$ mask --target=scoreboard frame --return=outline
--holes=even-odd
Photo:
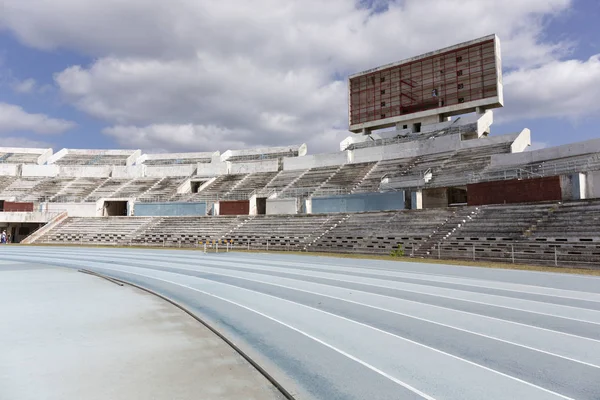
[[[351,75],[348,78],[348,91],[349,107],[348,114],[349,130],[356,133],[390,127],[402,122],[431,120],[437,115],[439,123],[442,117],[464,114],[478,110],[503,107],[503,92],[500,43],[496,34],[487,36]]]

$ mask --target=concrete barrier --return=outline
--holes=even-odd
[[[366,193],[346,195],[322,197],[313,197],[311,200],[311,205],[305,208],[313,213],[361,212],[370,211],[400,210],[405,208],[405,195],[403,190],[398,192],[380,193]]]

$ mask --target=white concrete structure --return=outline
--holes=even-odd
[[[0,212],[0,223],[8,223],[12,224],[27,223],[47,223],[62,211],[50,212],[45,212],[38,211],[34,212]]]
[[[60,166],[56,165],[29,165],[23,164],[21,170],[21,176],[26,177],[57,177],[60,173]]]
[[[53,155],[53,150],[50,148],[45,149],[41,148],[29,148],[7,147],[0,147],[0,163],[18,164],[22,163],[27,164],[36,164],[41,165],[45,163],[49,157]]]
[[[214,152],[200,152],[178,153],[166,153],[144,154],[137,159],[135,163],[137,165],[145,164],[148,165],[176,165],[195,164],[201,162],[210,162],[213,160],[220,159],[220,154],[219,150]]]
[[[319,154],[301,157],[287,157],[283,159],[283,170],[292,170],[312,168],[332,166],[345,164],[350,161],[350,152],[343,151],[338,153]]]
[[[16,176],[20,175],[20,165],[14,164],[0,164],[0,175],[5,176]]]
[[[587,198],[600,198],[600,171],[593,171],[587,173],[586,186],[587,191],[586,194]]]
[[[65,177],[87,177],[106,178],[111,176],[112,172],[112,166],[59,166],[59,175]]]
[[[44,211],[54,213],[66,211],[69,217],[95,217],[100,215],[97,204],[95,202],[85,203],[52,203],[48,202],[40,205],[40,208]]]
[[[116,166],[112,167],[111,177],[118,178],[128,178],[132,179],[137,178],[141,178],[146,176],[146,165],[132,165],[130,166]]]
[[[270,147],[236,150],[226,150],[220,157],[221,161],[228,161],[245,160],[267,158],[274,158],[291,155],[300,157],[305,156],[307,152],[307,148],[306,144],[302,144],[298,145],[294,145],[274,147]]]
[[[285,199],[281,199],[276,198],[272,199],[267,199],[266,204],[266,214],[270,215],[283,214],[297,214],[298,210],[298,199],[293,198]]]
[[[277,159],[272,159],[270,160],[265,160],[249,162],[231,162],[229,166],[229,173],[234,174],[250,173],[263,172],[274,172],[278,171],[279,163]]]
[[[492,156],[491,167],[496,168],[512,167],[527,164],[577,156],[595,153],[600,153],[600,139],[592,139],[586,141],[546,148],[532,151],[510,154],[498,154]]]

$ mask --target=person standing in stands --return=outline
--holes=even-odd
[[[5,244],[6,244],[6,240],[7,236],[6,235],[6,231],[4,230],[1,235],[0,239],[0,243]]]

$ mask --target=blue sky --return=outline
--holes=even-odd
[[[510,0],[482,6],[475,0],[438,0],[370,1],[333,0],[326,5],[314,0],[256,0],[265,7],[245,6],[232,0],[219,1],[180,0],[176,9],[151,0],[107,1],[100,5],[82,0],[78,6],[67,0],[6,0],[0,19],[0,105],[0,144],[47,145],[56,148],[141,148],[148,151],[225,150],[229,148],[308,142],[311,153],[337,151],[337,143],[347,135],[346,74],[491,33],[498,33],[503,44],[506,108],[497,112],[493,134],[516,132],[525,127],[531,128],[536,148],[598,137],[600,82],[600,35],[596,32],[600,15],[600,2],[589,0]],[[457,19],[453,13],[477,23],[467,24]],[[420,23],[425,15],[430,24]]]

